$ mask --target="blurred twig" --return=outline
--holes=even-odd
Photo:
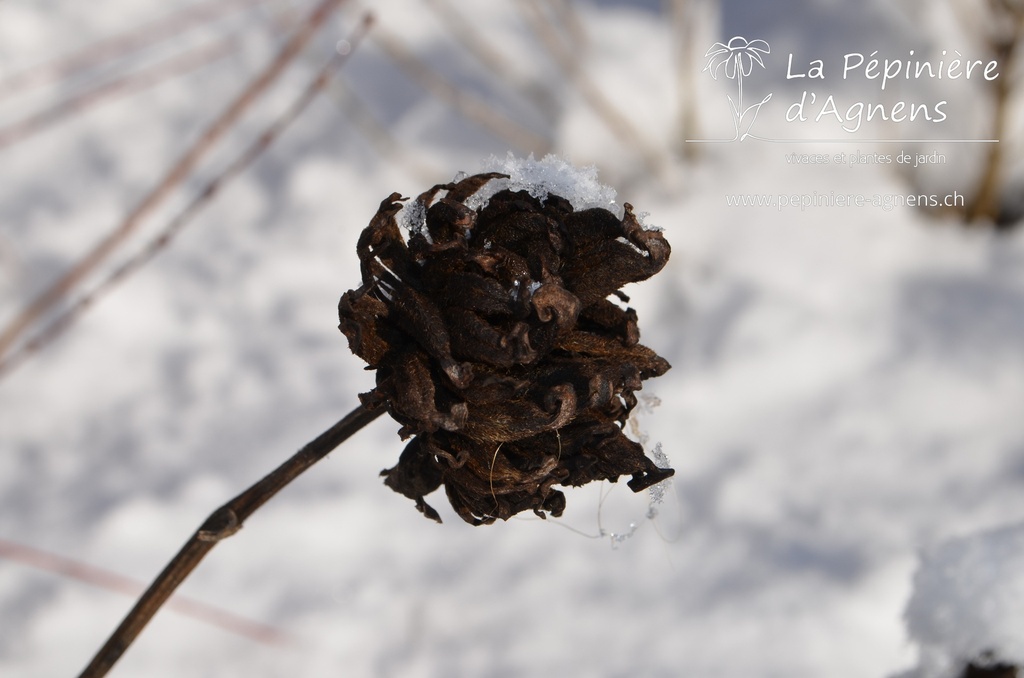
[[[604,95],[583,70],[580,62],[560,38],[544,15],[543,11],[536,0],[524,0],[516,5],[522,8],[531,27],[541,41],[545,48],[597,115],[615,136],[619,138],[626,146],[635,150],[642,158],[649,171],[660,176],[665,176],[669,166],[669,160],[665,152],[652,144],[645,137]]]
[[[989,0],[988,5],[988,25],[984,30],[983,38],[994,59],[1002,66],[1000,76],[991,82],[993,94],[993,111],[990,136],[1000,141],[988,146],[983,170],[974,193],[965,209],[964,220],[969,223],[983,221],[998,222],[1000,214],[1000,200],[1003,187],[1004,136],[1008,128],[1009,107],[1017,72],[1015,61],[1024,38],[1024,4],[1014,0]]]
[[[144,583],[103,568],[22,544],[0,539],[0,558],[16,561],[33,568],[78,581],[110,591],[136,597],[144,591]],[[273,626],[241,617],[229,611],[184,596],[175,596],[167,602],[168,609],[262,644],[289,645],[296,643],[296,639],[286,632]]]
[[[342,115],[343,122],[353,125],[373,149],[383,157],[389,160],[391,165],[401,167],[418,179],[418,183],[433,184],[443,172],[441,168],[421,159],[409,145],[400,143],[386,126],[380,121],[352,87],[348,85],[344,76],[340,73],[328,81],[326,91]],[[295,21],[290,12],[282,10],[271,17],[271,23],[283,31]]]
[[[122,222],[70,270],[19,313],[0,334],[0,360],[9,353],[13,344],[29,326],[58,303],[132,233],[146,216],[191,172],[198,162],[220,137],[234,125],[243,113],[284,70],[343,0],[322,0],[285,44],[264,71],[254,78],[174,164],[157,184],[125,218]]]
[[[520,124],[493,106],[457,86],[432,69],[405,47],[398,37],[382,29],[376,29],[372,39],[392,60],[414,80],[439,99],[445,102],[466,118],[494,134],[510,145],[521,150],[541,154],[546,153],[551,147],[550,141]]]
[[[226,39],[185,53],[139,71],[105,83],[19,121],[0,128],[0,151],[66,119],[80,114],[85,110],[103,101],[117,97],[129,95],[204,66],[226,55],[238,45],[234,39]]]
[[[335,77],[328,84],[328,91],[336,104],[342,111],[345,120],[355,126],[365,140],[382,156],[393,159],[395,164],[405,169],[421,183],[430,184],[434,183],[444,170],[420,159],[413,150],[402,144],[392,135],[389,129],[376,118],[370,109],[354,90],[345,83],[343,77]]]
[[[589,48],[589,41],[586,31],[572,0],[547,0],[554,14],[563,26],[573,49],[584,51]]]
[[[262,0],[213,0],[189,6],[127,31],[101,40],[76,51],[28,68],[0,81],[0,99],[40,84],[52,82],[89,69],[105,61],[118,58],[172,36],[177,35],[198,24],[211,21],[241,5],[251,4]]]
[[[105,675],[176,589],[215,545],[240,530],[247,519],[272,497],[352,435],[383,413],[386,408],[369,411],[360,405],[272,472],[211,514],[158,576],[81,674],[79,678],[99,678]]]
[[[482,64],[500,80],[526,96],[544,114],[550,116],[555,107],[557,99],[551,91],[540,83],[529,79],[516,70],[500,52],[492,47],[493,42],[483,38],[480,30],[472,25],[461,11],[448,0],[427,0],[427,4],[439,17],[443,26]]]
[[[694,0],[664,0],[671,21],[679,109],[677,150],[688,159],[695,159],[700,149],[701,144],[685,143],[686,139],[699,138],[697,106],[697,93],[695,77],[698,54],[696,50],[697,24],[697,8]]]
[[[363,39],[372,21],[372,16],[368,14],[349,42],[349,51],[343,54],[337,53],[322,66],[315,77],[286,111],[276,119],[232,162],[203,188],[193,200],[153,239],[140,251],[114,270],[93,290],[76,301],[35,337],[0,359],[0,378],[31,355],[61,336],[72,324],[100,298],[151,260],[170,243],[201,209],[215,197],[222,186],[240,174],[274,142],[277,138],[308,106],[329,82],[335,71]]]

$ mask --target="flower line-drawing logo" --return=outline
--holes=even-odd
[[[770,54],[770,46],[766,41],[759,39],[749,41],[741,36],[735,36],[725,44],[717,42],[706,52],[705,57],[708,61],[702,72],[710,72],[713,78],[717,80],[719,72],[724,69],[725,77],[737,80],[737,99],[734,101],[731,95],[727,95],[730,103],[735,129],[735,137],[730,141],[741,141],[749,137],[759,138],[749,133],[761,107],[772,98],[771,92],[757,103],[744,107],[743,94],[743,79],[752,74],[755,64],[765,69],[762,54]]]

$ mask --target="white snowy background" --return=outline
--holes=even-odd
[[[260,642],[164,609],[112,672],[121,676],[550,676],[883,677],[914,669],[920,658],[903,618],[922,551],[965,572],[967,593],[939,602],[945,576],[922,574],[912,610],[928,676],[952,670],[941,654],[993,649],[1024,662],[1024,596],[1016,567],[977,575],[1020,540],[1018,531],[988,532],[979,551],[942,541],[1024,522],[1024,238],[906,209],[776,209],[726,207],[730,192],[908,192],[907,177],[888,167],[793,167],[784,153],[853,151],[856,147],[763,143],[683,145],[678,122],[686,85],[704,139],[730,134],[727,97],[736,83],[699,73],[707,47],[738,34],[773,44],[761,85],[788,102],[784,54],[798,51],[805,59],[871,49],[978,50],[941,3],[697,2],[692,68],[679,68],[672,24],[660,2],[579,1],[547,20],[585,75],[645,141],[625,144],[546,49],[523,1],[461,3],[470,34],[500,55],[509,70],[499,75],[482,65],[428,1],[373,2],[379,29],[351,58],[328,91],[241,177],[229,184],[160,256],[97,303],[66,335],[0,380],[0,538],[148,582],[206,516],[347,412],[373,381],[336,328],[336,300],[358,281],[354,242],[381,200],[394,190],[410,196],[496,154],[554,151],[580,165],[596,164],[600,178],[668,234],[674,252],[665,272],[630,290],[645,341],[674,364],[669,374],[644,386],[662,402],[638,423],[677,468],[674,483],[655,520],[646,521],[647,498],[611,485],[567,491],[569,510],[561,520],[522,518],[478,529],[466,525],[435,495],[444,525],[432,524],[377,477],[402,450],[394,422],[381,418],[284,491],[206,559],[181,589],[182,594],[288,633],[290,644]],[[106,101],[0,150],[0,326],[115,226],[228,101],[267,62],[310,2],[252,2],[215,22],[175,35],[108,66],[0,98],[0,129],[111,78],[229,35],[233,51],[209,65],[140,92]],[[75,676],[127,611],[134,599],[13,558],[0,560],[0,676]],[[152,0],[0,0],[0,84],[4,78],[186,6]],[[366,9],[351,2],[139,232],[85,288],[142,245],[288,104]],[[495,134],[397,66],[380,36],[541,140],[532,147]],[[949,98],[961,111],[938,135],[984,137],[985,100],[974,82],[908,85],[904,98]],[[947,152],[948,164],[913,174],[926,185],[972,190],[980,150],[924,144]],[[928,619],[932,599],[973,627],[994,623],[993,638],[952,643],[965,629]],[[818,132],[791,130],[766,108],[757,130],[779,138]],[[974,598],[1001,601],[983,623],[966,613]],[[647,167],[640,144],[654,150],[662,168]],[[916,134],[891,126],[877,135]]]

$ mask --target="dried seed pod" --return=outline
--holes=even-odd
[[[501,190],[476,210],[466,204],[487,182],[507,176],[491,172],[436,186],[420,195],[412,206],[425,214],[423,226],[405,241],[395,218],[403,200],[397,192],[386,198],[357,243],[363,285],[344,294],[339,303],[340,327],[351,347],[376,373],[376,388],[360,397],[366,407],[385,407],[401,425],[400,436],[411,439],[395,467],[381,472],[388,486],[412,499],[426,516],[441,521],[423,497],[443,485],[453,507],[463,519],[477,526],[524,511],[561,516],[566,500],[554,485],[573,486],[630,475],[629,487],[637,492],[673,475],[673,469],[659,468],[621,431],[644,380],[664,373],[671,366],[652,350],[640,344],[636,313],[608,299],[628,300],[618,288],[650,277],[665,266],[671,250],[661,232],[642,228],[628,203],[622,219],[601,207],[575,211],[567,199],[549,194],[543,201],[524,191]]]

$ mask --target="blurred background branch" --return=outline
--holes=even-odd
[[[15,343],[28,328],[60,302],[135,231],[139,225],[193,170],[202,158],[223,135],[230,130],[246,110],[274,81],[300,52],[331,14],[345,0],[322,0],[263,71],[257,75],[203,132],[181,157],[168,170],[160,180],[126,216],[122,222],[85,255],[68,271],[36,298],[0,331],[0,361],[9,355]]]
[[[965,25],[974,26],[978,36],[991,55],[1001,66],[1000,76],[991,82],[992,112],[989,137],[1002,141],[988,146],[983,166],[964,216],[968,223],[994,223],[1007,226],[1007,215],[1003,214],[1006,186],[1006,149],[1011,139],[1019,136],[1019,129],[1011,128],[1011,107],[1019,88],[1020,74],[1019,70],[1020,52],[1019,48],[1024,39],[1024,4],[1018,0],[987,0],[982,11],[973,8],[969,10],[957,0]]]
[[[345,53],[336,53],[320,68],[316,75],[289,107],[279,116],[237,157],[213,179],[203,187],[182,212],[177,215],[151,240],[141,250],[118,266],[93,289],[73,302],[35,336],[5,355],[0,355],[0,378],[26,359],[65,333],[82,314],[95,304],[97,300],[120,284],[150,261],[170,244],[173,240],[218,193],[222,187],[250,166],[302,113],[331,81],[336,70],[363,38],[370,21],[370,14],[364,20],[364,28],[353,36],[353,42],[345,44]]]
[[[175,10],[163,16],[90,44],[78,50],[26,68],[0,79],[0,103],[6,98],[38,86],[69,79],[81,73],[125,59],[142,50],[152,48],[154,44],[176,37],[194,27],[209,23],[243,7],[259,4],[262,0],[208,0]]]
[[[91,585],[107,591],[133,597],[139,596],[145,589],[145,583],[94,565],[27,545],[0,539],[0,558],[16,562],[38,571]],[[166,605],[167,609],[261,644],[285,646],[295,645],[298,641],[293,635],[277,627],[242,617],[231,612],[194,599],[179,595],[169,599]]]

